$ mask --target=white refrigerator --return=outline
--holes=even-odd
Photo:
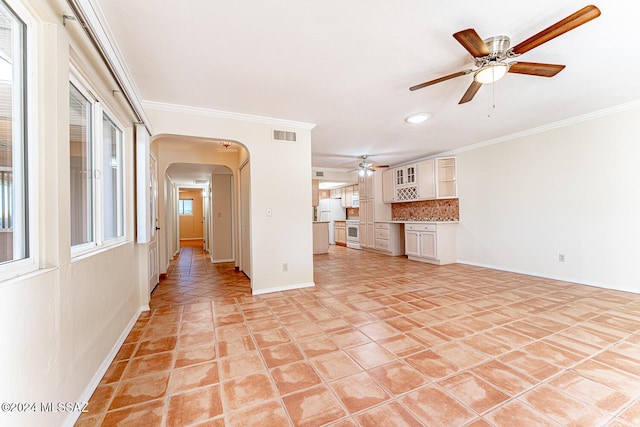
[[[319,201],[318,210],[318,216],[317,214],[318,221],[329,221],[329,243],[335,246],[334,225],[334,220],[346,220],[346,209],[342,207],[341,199],[333,199],[327,198]]]

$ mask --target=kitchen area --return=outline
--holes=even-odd
[[[312,180],[314,236],[314,254],[328,253],[328,245],[335,245],[344,246],[354,249],[361,249],[359,242],[359,195],[358,186],[353,176],[349,176],[339,182]]]
[[[457,225],[459,220],[459,205],[457,196],[456,167],[456,157],[442,157],[420,160],[410,163],[363,173],[351,172],[351,181],[345,180],[338,182],[324,178],[332,173],[314,168],[312,182],[314,233],[314,254],[328,253],[329,245],[341,245],[351,249],[372,251],[391,256],[406,256],[411,260],[441,265],[456,262],[455,246]]]

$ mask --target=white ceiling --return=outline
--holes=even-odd
[[[511,37],[512,46],[585,6],[584,1],[538,0],[532,3],[500,0],[471,1],[413,0],[380,1],[362,0],[341,1],[259,0],[228,1],[212,0],[173,1],[169,0],[97,0],[143,99],[318,124],[312,132],[313,166],[352,169],[359,163],[357,157],[367,153],[374,164],[395,164],[499,137],[640,99],[640,59],[635,42],[640,39],[640,2],[605,0],[598,3],[602,16],[521,56],[521,61],[565,64],[567,68],[552,78],[509,74],[494,85],[484,85],[471,103],[457,105],[473,78],[470,74],[410,93],[408,87],[474,66],[469,53],[451,36],[454,32],[473,27],[483,39],[499,34]],[[427,112],[433,117],[422,125],[408,125],[403,118],[415,112]]]
[[[211,174],[220,174],[227,175],[232,173],[230,169],[221,165],[202,164],[182,163],[173,163],[167,169],[167,173],[179,187],[202,187],[207,185],[205,184],[197,184],[196,181],[201,180],[211,181]]]

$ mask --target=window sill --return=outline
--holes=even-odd
[[[108,251],[128,244],[134,241],[122,238],[102,245],[84,249],[84,250],[74,253],[72,249],[71,259],[71,263],[77,262]]]

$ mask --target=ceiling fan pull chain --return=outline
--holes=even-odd
[[[495,81],[492,85],[492,106],[494,110],[495,108]]]

